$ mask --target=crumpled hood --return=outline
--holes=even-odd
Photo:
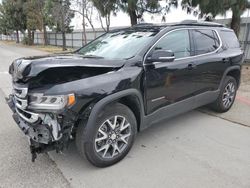
[[[123,66],[125,62],[125,60],[110,60],[98,58],[88,58],[81,56],[83,55],[75,54],[52,54],[54,55],[45,56],[41,56],[22,58],[18,59],[13,62],[9,68],[9,72],[12,76],[14,81],[16,81],[20,79],[25,80],[36,76],[40,73],[44,71],[52,68],[63,67],[94,67],[99,68],[97,67],[106,68],[119,68]]]

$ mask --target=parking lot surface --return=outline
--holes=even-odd
[[[8,67],[12,61],[16,58],[24,56],[46,54],[43,52],[18,46],[8,45],[0,42],[0,118],[1,122],[0,127],[0,187],[53,187],[116,188],[133,188],[141,187],[146,188],[159,187],[180,187],[191,188],[195,187],[242,188],[250,188],[250,128],[224,119],[196,111],[189,112],[167,121],[158,124],[138,134],[136,141],[134,146],[126,158],[116,165],[102,169],[94,167],[79,156],[72,141],[67,151],[62,154],[51,153],[39,155],[35,163],[31,163],[27,139],[21,132],[12,119],[11,112],[5,103],[4,99],[11,91],[11,82],[8,73]],[[248,119],[243,120],[248,122]]]

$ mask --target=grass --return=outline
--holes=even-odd
[[[25,45],[21,43],[17,43],[14,41],[6,40],[2,40],[4,41],[0,41],[2,42],[9,45],[13,45],[29,48],[35,49],[51,53],[56,53],[65,52],[65,51],[62,50],[62,47],[55,46],[49,45],[33,45],[31,46]],[[67,51],[66,52],[71,52],[75,50],[72,48],[67,48]]]
[[[62,49],[62,47],[53,46],[49,45],[43,46],[45,45],[35,45],[31,46],[27,46],[29,47],[44,51],[51,53],[53,53],[66,52],[64,51]],[[67,50],[65,51],[70,52],[74,51],[75,50],[71,48],[67,48]]]

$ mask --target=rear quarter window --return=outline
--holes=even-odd
[[[220,36],[222,40],[223,46],[223,48],[227,49],[230,48],[240,48],[240,45],[237,37],[233,31],[220,31]]]

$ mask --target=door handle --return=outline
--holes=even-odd
[[[190,63],[191,64],[188,64],[187,68],[189,69],[187,70],[191,70],[196,68],[196,65],[192,63]]]

